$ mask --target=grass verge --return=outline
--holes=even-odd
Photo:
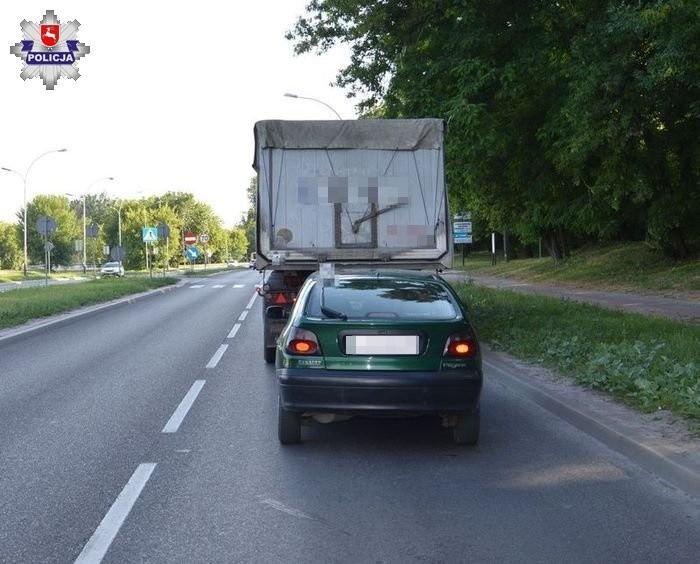
[[[698,344],[700,340],[700,326],[654,317],[619,312],[598,307],[545,296],[530,296],[508,291],[490,289],[470,284],[454,284],[455,288],[468,307],[474,324],[482,341],[519,358],[545,366],[587,387],[605,391],[627,404],[646,412],[664,409],[687,419],[694,433],[700,434],[700,367],[698,363]]]
[[[88,305],[105,302],[127,295],[178,283],[176,278],[164,278],[128,277],[121,279],[99,279],[78,283],[21,289],[0,293],[0,329],[20,325],[31,320],[64,312]]]

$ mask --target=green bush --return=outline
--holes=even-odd
[[[604,391],[643,411],[666,409],[691,421],[691,425],[700,432],[700,367],[697,363],[697,344],[700,340],[700,325],[661,318],[620,312],[558,298],[524,295],[509,291],[489,289],[471,284],[457,284],[456,289],[468,307],[473,322],[482,341],[525,360],[539,363],[570,377],[580,384]]]

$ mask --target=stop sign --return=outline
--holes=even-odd
[[[184,236],[184,243],[187,244],[191,245],[196,243],[197,242],[197,238],[196,234],[190,233],[185,233]]]

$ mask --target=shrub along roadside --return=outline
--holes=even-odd
[[[700,326],[654,317],[618,312],[598,307],[545,296],[530,296],[508,291],[489,289],[470,284],[455,284],[455,288],[469,309],[475,327],[482,341],[522,359],[538,363],[570,377],[580,384],[608,392],[628,404],[646,412],[665,409],[686,418],[695,432],[700,432],[700,367],[698,363],[698,344],[700,340]]]
[[[124,296],[178,283],[176,278],[160,278],[135,277],[119,279],[99,279],[78,283],[21,289],[0,293],[0,329],[19,325],[33,319],[44,317],[64,312],[84,306],[104,302]]]
[[[491,255],[483,252],[471,254],[463,267],[460,258],[455,258],[455,268],[471,273],[530,281],[598,288],[626,289],[636,292],[671,293],[700,292],[700,260],[688,260],[684,262],[673,262],[654,252],[642,243],[616,243],[592,245],[573,251],[567,259],[555,263],[550,258],[515,259],[508,262],[501,261],[496,265],[491,265]]]

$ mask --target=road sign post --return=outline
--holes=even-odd
[[[160,222],[157,226],[157,234],[159,240],[165,240],[166,246],[165,256],[163,260],[163,274],[165,277],[165,271],[170,259],[169,252],[169,241],[170,229],[168,225]]]
[[[191,270],[194,271],[194,262],[197,258],[199,255],[199,250],[196,248],[198,247],[190,246],[186,248],[186,254],[187,258],[190,262],[191,266]]]
[[[466,213],[455,215],[452,225],[453,233],[453,245],[462,244],[462,264],[464,267],[466,252],[466,245],[473,243],[472,232],[471,212],[466,212]]]
[[[46,286],[48,286],[48,277],[50,269],[50,253],[54,246],[47,238],[56,230],[56,223],[53,217],[47,216],[40,216],[36,222],[36,230],[43,236],[44,242],[44,248],[45,254],[44,258],[45,266],[45,276]]]
[[[208,257],[208,253],[206,252],[207,248],[207,244],[209,241],[209,235],[205,233],[201,234],[200,234],[199,238],[200,244],[201,242],[204,246],[205,250],[204,257],[204,266],[205,270],[207,269]]]

